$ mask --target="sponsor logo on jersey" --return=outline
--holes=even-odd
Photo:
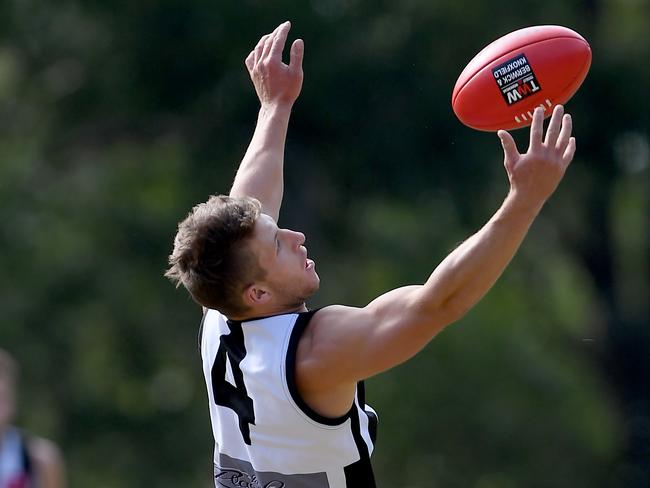
[[[525,55],[521,54],[506,61],[492,69],[493,76],[507,105],[510,106],[540,91],[541,87]]]

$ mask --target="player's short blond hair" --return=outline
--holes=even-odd
[[[236,316],[246,312],[248,308],[243,300],[243,290],[256,280],[264,278],[265,274],[248,244],[253,232],[255,223],[261,212],[261,205],[258,200],[248,197],[233,197],[220,195],[210,197],[208,201],[195,206],[185,219],[179,223],[172,253],[169,257],[169,268],[164,275],[178,286],[183,285],[189,292],[195,301],[207,308],[218,310],[227,316]]]

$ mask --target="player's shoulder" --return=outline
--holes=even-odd
[[[65,469],[63,456],[58,446],[53,442],[45,438],[30,436],[26,444],[29,457],[34,464],[37,479],[41,480],[39,485],[55,488],[65,486]]]
[[[27,443],[27,447],[31,458],[42,464],[57,464],[61,462],[61,451],[55,443],[45,438],[33,436],[29,436]]]
[[[334,403],[340,407],[341,397],[349,409],[349,399],[353,397],[356,380],[349,379],[344,372],[349,362],[349,355],[358,353],[360,340],[359,331],[364,330],[359,324],[364,321],[365,312],[363,308],[351,307],[343,305],[331,305],[317,310],[313,315],[298,344],[296,355],[296,381],[301,394],[309,399],[311,394],[320,399],[326,398],[333,399]]]
[[[366,312],[365,308],[337,304],[333,304],[319,309],[315,311],[310,322],[313,328],[323,327],[333,323],[338,324],[342,322],[349,322],[359,320]]]
[[[308,349],[311,356],[315,349],[325,350],[336,347],[337,342],[341,339],[341,335],[350,334],[358,325],[366,320],[368,313],[366,308],[355,307],[336,304],[338,305],[330,305],[319,309],[314,312],[305,330],[303,337],[301,341],[303,350]]]

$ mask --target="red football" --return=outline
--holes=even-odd
[[[458,78],[453,91],[452,104],[455,114],[465,125],[479,130],[490,131],[516,129],[530,125],[534,108],[542,105],[546,116],[551,114],[553,106],[567,102],[578,89],[587,75],[591,62],[591,49],[586,40],[577,33],[565,27],[548,25],[524,28],[505,35],[488,45],[471,60]]]

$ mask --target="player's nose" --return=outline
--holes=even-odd
[[[304,234],[300,232],[292,231],[293,237],[295,240],[297,246],[303,245],[306,239]]]

